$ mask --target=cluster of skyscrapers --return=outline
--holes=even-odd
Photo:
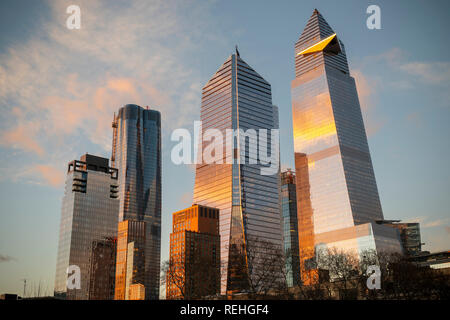
[[[129,104],[121,108],[112,121],[113,133],[111,168],[108,159],[86,154],[68,164],[65,194],[63,199],[55,285],[55,295],[71,299],[159,299],[161,219],[161,119],[160,112]],[[69,266],[78,266],[80,278],[79,286],[69,289],[67,283]]]
[[[173,214],[173,229],[170,238],[170,260],[180,267],[200,254],[219,268],[209,280],[210,284],[198,289],[205,294],[227,294],[244,290],[243,279],[259,266],[248,266],[247,251],[256,246],[258,241],[270,242],[287,253],[289,267],[288,286],[311,283],[315,253],[321,248],[333,247],[360,252],[368,249],[402,251],[401,224],[384,220],[354,79],[350,75],[344,45],[316,9],[295,45],[295,78],[292,82],[292,101],[295,171],[277,172],[271,175],[262,175],[260,157],[249,151],[249,139],[235,137],[231,164],[225,151],[221,162],[197,164],[193,199],[194,205]],[[108,159],[87,154],[69,163],[62,209],[55,288],[55,294],[71,299],[158,299],[160,282],[161,206],[161,118],[159,112],[127,104],[114,116],[111,167]],[[213,128],[226,135],[226,130],[278,129],[278,108],[272,104],[271,85],[243,60],[236,49],[203,88],[201,111],[202,131]],[[67,267],[77,265],[81,271],[81,289],[67,289]],[[184,268],[185,290],[194,290],[200,283],[189,268]],[[166,298],[180,298],[180,289],[167,278],[166,285]],[[242,257],[243,269],[236,271],[233,265],[237,256]],[[417,241],[409,245],[408,250],[420,250],[420,235]],[[267,137],[267,154],[279,151],[271,149],[271,137]]]

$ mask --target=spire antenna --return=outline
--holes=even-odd
[[[235,46],[236,55],[239,57],[240,57],[240,54],[238,50],[238,46],[236,45]]]

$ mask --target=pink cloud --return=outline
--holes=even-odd
[[[10,146],[21,149],[25,151],[36,153],[37,155],[41,156],[44,154],[44,150],[38,142],[34,139],[34,135],[32,131],[29,126],[33,126],[30,122],[28,125],[24,124],[20,124],[16,127],[8,131],[4,132],[1,136],[0,144],[6,146]]]
[[[163,104],[168,102],[169,98],[154,87],[141,81],[125,78],[109,78],[95,86],[78,82],[76,76],[71,76],[67,81],[67,87],[74,93],[82,90],[84,98],[79,100],[77,96],[69,98],[60,96],[45,96],[38,105],[37,108],[43,110],[46,115],[45,119],[39,119],[43,124],[44,130],[50,135],[70,135],[76,132],[76,130],[84,130],[95,144],[103,145],[107,149],[110,143],[111,125],[113,114],[123,105],[129,103],[135,103],[144,106],[149,105],[153,107],[154,102],[158,102]]]
[[[219,39],[214,36],[214,30],[210,30],[209,39],[205,39],[204,32],[210,5],[196,6],[159,1],[151,4],[135,3],[124,6],[120,16],[108,3],[92,1],[83,2],[82,16],[82,29],[74,33],[65,28],[65,11],[67,4],[63,1],[50,3],[52,17],[41,25],[38,37],[32,37],[26,41],[14,43],[0,54],[0,100],[9,102],[6,110],[11,116],[11,123],[0,129],[0,144],[5,148],[14,147],[34,155],[45,155],[46,165],[56,167],[79,156],[81,152],[88,151],[106,155],[111,150],[111,124],[113,113],[125,104],[132,103],[162,111],[164,124],[163,131],[185,126],[198,116],[202,82],[201,72],[180,58],[184,52],[192,52],[204,42],[211,46],[212,39]],[[15,180],[22,177],[32,179],[31,183],[55,183],[43,167],[35,167],[35,157],[20,156],[26,164],[15,164],[2,176]],[[180,6],[190,10],[189,20],[179,13]],[[171,41],[169,35],[176,35],[176,41]],[[34,172],[27,172],[33,166]]]
[[[37,165],[32,169],[34,170],[40,175],[41,179],[45,182],[51,186],[55,187],[59,187],[63,184],[64,180],[64,173],[58,168],[52,166],[46,165]]]
[[[124,92],[130,94],[136,94],[136,91],[131,79],[120,78],[118,79],[110,79],[108,82],[107,86],[110,88],[119,92]]]
[[[52,134],[70,134],[74,132],[74,130],[81,126],[84,120],[89,117],[89,113],[90,109],[88,104],[85,101],[68,99],[56,96],[47,96],[42,100],[41,105],[48,113],[48,117],[46,122],[46,131]]]

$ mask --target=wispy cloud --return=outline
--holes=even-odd
[[[49,185],[57,187],[62,185],[64,180],[64,176],[63,171],[57,169],[60,169],[47,165],[36,165],[32,170],[38,172],[43,180]]]
[[[421,217],[416,217],[405,220],[404,222],[408,222],[412,223],[415,222],[420,223],[420,227],[423,228],[427,228],[442,227],[449,228],[450,218],[435,219],[431,220],[430,221],[430,217],[424,216],[419,216]]]
[[[412,60],[409,54],[398,48],[393,48],[380,54],[363,58],[351,72],[355,79],[358,91],[361,107],[368,136],[374,135],[388,123],[389,119],[378,112],[379,100],[379,96],[390,89],[405,91],[416,90],[421,87],[430,89],[432,87],[437,88],[441,96],[436,98],[436,102],[448,105],[448,101],[450,92],[450,63],[439,61],[416,61]],[[416,112],[410,112],[406,117],[407,122],[419,126],[421,123],[420,114]],[[391,70],[392,77],[380,76],[375,70]]]
[[[397,72],[397,77],[390,79],[385,79],[381,82],[383,86],[390,86],[399,89],[406,89],[404,90],[414,89],[418,84],[422,84],[450,88],[450,62],[444,61],[412,61],[408,53],[398,48],[391,48],[393,49],[377,55],[364,58],[363,64],[367,65],[370,64],[379,66],[382,69],[388,68]]]
[[[107,153],[110,149],[112,116],[123,104],[134,103],[162,111],[163,132],[186,125],[198,116],[202,81],[198,73],[190,64],[189,55],[200,47],[203,40],[214,43],[214,31],[206,37],[202,31],[207,28],[209,3],[173,2],[175,1],[160,1],[123,3],[104,1],[80,1],[82,25],[80,30],[70,30],[65,27],[66,8],[72,1],[50,1],[52,20],[43,23],[41,30],[35,31],[37,35],[24,42],[16,43],[0,56],[0,104],[5,125],[0,129],[0,145],[4,148],[14,148],[29,155],[33,162],[9,172],[10,178],[30,178],[33,183],[37,181],[54,186],[61,184],[61,176],[52,176],[50,168],[61,170],[67,162],[85,151],[84,145],[88,142]]]
[[[398,65],[399,69],[400,69],[409,74],[424,82],[435,85],[448,85],[450,82],[450,62],[412,62]]]
[[[20,122],[17,126],[6,131],[1,134],[0,140],[0,144],[6,147],[11,147],[20,149],[28,152],[32,152],[37,154],[41,156],[44,154],[44,150],[38,142],[34,137],[33,128],[33,124],[30,122]]]

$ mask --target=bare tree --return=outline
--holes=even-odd
[[[186,287],[185,274],[186,274],[185,269],[184,263],[181,259],[171,258],[163,263],[162,269],[163,271],[162,283],[166,285],[166,299],[170,298],[174,294],[169,292],[169,290],[174,290],[174,289],[178,291],[176,295],[179,299],[186,299],[185,285]]]
[[[201,299],[205,297],[217,294],[220,290],[220,264],[218,260],[203,252],[196,246],[188,256],[182,255],[174,257],[164,262],[162,267],[163,273],[162,282],[166,287],[166,298],[183,299]],[[174,294],[168,292],[170,290],[176,290]]]
[[[332,248],[320,249],[317,253],[317,264],[319,270],[325,270],[329,273],[329,278],[332,283],[335,290],[338,290],[340,299],[356,299],[355,282],[359,275],[359,261],[357,253],[351,251],[347,252],[333,247]]]
[[[260,239],[257,237],[248,237],[245,246],[242,244],[233,244],[229,249],[229,268],[228,272],[230,280],[240,284],[236,291],[248,293],[249,297],[254,298],[267,296],[270,292],[273,295],[287,292],[287,287],[286,280],[287,272],[284,254],[281,247],[272,242]]]
[[[361,271],[366,270],[368,265],[378,265],[381,272],[380,278],[381,286],[380,290],[368,290],[364,285],[368,275],[363,273],[361,275],[361,287],[366,289],[362,291],[362,297],[368,299],[393,299],[412,300],[419,299],[423,300],[434,299],[449,299],[450,293],[450,276],[438,270],[434,270],[427,266],[421,266],[411,260],[411,258],[396,253],[378,252],[363,252],[361,262]]]

